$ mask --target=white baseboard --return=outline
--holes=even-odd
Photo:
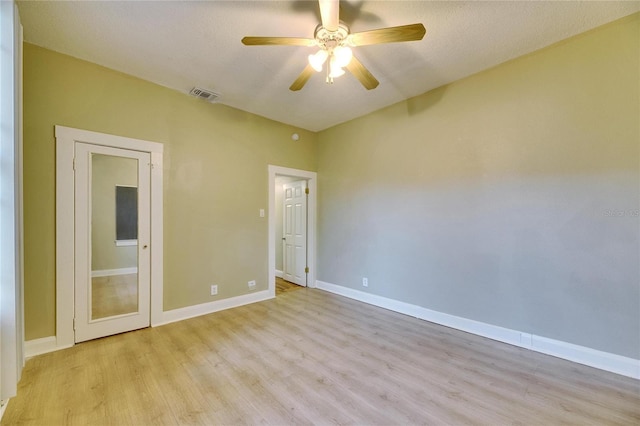
[[[58,350],[65,349],[73,345],[58,346],[56,336],[50,336],[42,338],[26,341],[24,346],[25,350],[25,358],[30,358],[34,356]]]
[[[269,295],[266,290],[230,298],[168,311],[163,312],[163,321],[151,325],[158,326],[211,313],[244,305],[271,299],[274,297]],[[34,356],[67,348],[74,345],[58,346],[56,336],[50,336],[48,337],[25,341],[25,358],[30,358]]]
[[[8,399],[0,401],[0,421],[1,421],[7,406],[10,399],[9,397]]]
[[[274,298],[274,296],[270,296],[268,291],[265,290],[234,297],[176,309],[163,312],[163,321],[151,325],[158,326],[220,311],[262,301],[268,300]]]
[[[586,347],[484,323],[435,311],[422,307],[376,295],[318,280],[315,284],[317,288],[363,302],[438,324],[535,351],[636,379],[640,379],[640,360],[626,357]]]
[[[275,270],[275,276],[279,278],[283,278],[283,271],[279,270]]]
[[[120,275],[134,274],[138,272],[138,267],[131,267],[129,268],[112,269],[102,270],[95,270],[91,272],[91,276],[94,277],[115,276]]]
[[[622,356],[562,341],[547,338],[540,336],[532,335],[532,346],[527,348],[535,351],[589,366],[629,377],[640,380],[640,360]]]

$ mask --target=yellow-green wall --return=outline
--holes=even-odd
[[[269,120],[219,104],[210,104],[169,89],[77,59],[25,43],[24,48],[24,178],[25,252],[25,339],[29,340],[55,335],[55,149],[54,124],[164,143],[164,309],[168,310],[211,301],[209,286],[216,283],[219,287],[218,299],[248,293],[247,280],[257,280],[257,290],[267,289],[267,218],[259,218],[259,209],[267,207],[268,195],[267,164],[316,171],[316,134]],[[300,140],[294,143],[290,136],[294,131],[300,134]]]
[[[640,17],[639,13],[550,47],[319,133],[318,151],[319,220],[318,279],[465,318],[640,359],[640,284],[639,259],[640,157]],[[362,288],[362,277],[368,277],[368,288]]]

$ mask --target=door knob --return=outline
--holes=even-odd
[[[147,249],[148,245],[144,245],[143,248],[143,249]]]

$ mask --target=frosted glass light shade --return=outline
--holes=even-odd
[[[351,60],[353,56],[352,50],[346,46],[337,46],[333,51],[333,55],[335,58],[336,63],[338,67],[342,68],[347,66]]]
[[[319,50],[316,54],[312,55],[309,55],[308,58],[309,63],[315,71],[320,72],[322,69],[322,67],[325,62],[326,61],[328,56],[328,52],[325,50]]]
[[[331,58],[330,63],[330,70],[329,77],[331,78],[335,78],[341,76],[345,74],[345,71],[338,65],[338,61],[334,54]]]

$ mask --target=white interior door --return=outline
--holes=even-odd
[[[75,341],[79,342],[150,326],[150,168],[151,159],[149,153],[76,142],[75,147],[75,302]]]
[[[283,217],[283,241],[284,245],[283,250],[283,278],[288,281],[302,286],[306,286],[307,247],[307,195],[305,191],[307,186],[306,180],[289,183],[283,185],[284,196]]]

